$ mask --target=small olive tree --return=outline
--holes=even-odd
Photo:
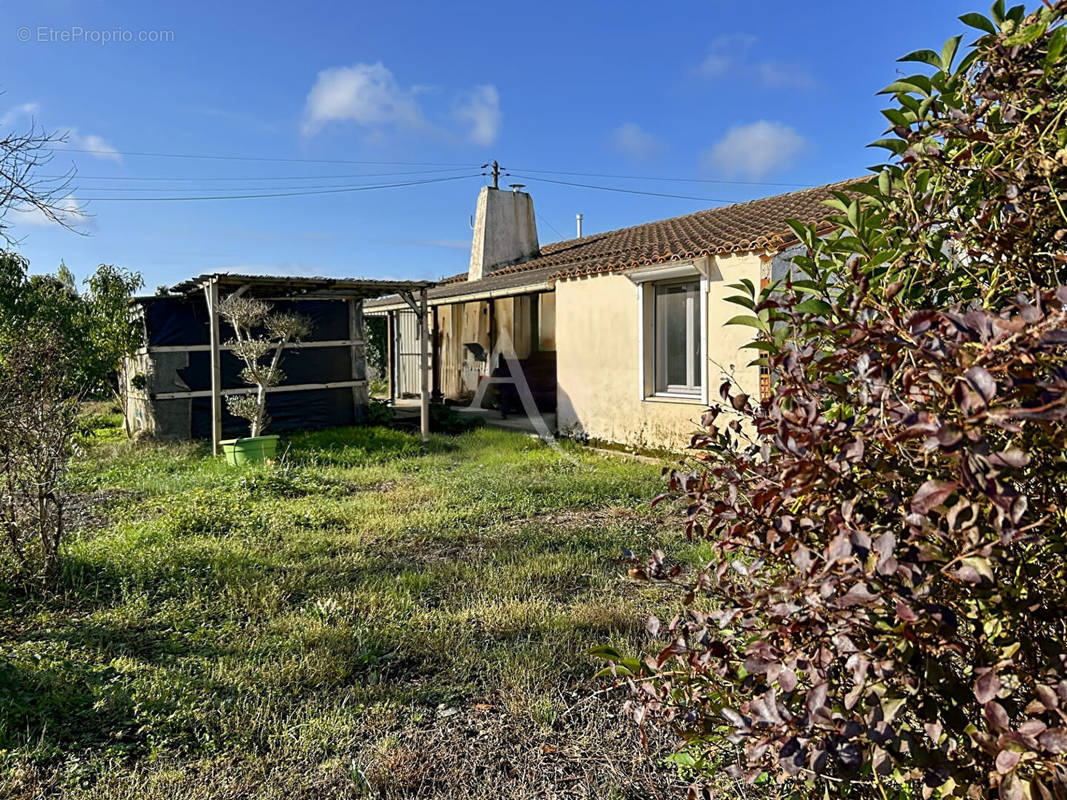
[[[227,397],[227,407],[232,415],[249,420],[251,437],[260,436],[271,421],[266,413],[266,398],[268,389],[281,383],[285,377],[281,367],[285,347],[291,342],[298,341],[309,334],[311,327],[308,319],[300,314],[274,312],[272,305],[264,300],[231,294],[220,305],[219,312],[235,331],[235,339],[229,343],[233,353],[245,364],[240,374],[242,379],[257,388],[254,393]]]

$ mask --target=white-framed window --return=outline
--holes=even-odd
[[[639,339],[639,392],[641,400],[657,400],[706,404],[708,400],[707,380],[708,368],[707,363],[709,271],[706,262],[703,270],[696,264],[657,265],[638,270],[627,275],[637,288]]]
[[[654,379],[653,388],[656,395],[701,398],[703,391],[703,370],[704,350],[701,338],[701,281],[697,279],[655,283],[651,286],[654,311],[652,361]]]

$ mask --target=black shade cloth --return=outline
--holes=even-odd
[[[347,381],[352,379],[351,349],[347,346],[338,347],[286,348],[280,366],[285,375],[284,385]],[[210,351],[193,351],[188,354],[189,366],[177,370],[178,375],[192,391],[211,390],[211,366]],[[229,389],[249,386],[239,377],[244,365],[240,359],[228,351],[221,351],[222,389]]]
[[[147,346],[210,345],[209,323],[205,299],[193,297],[141,297],[138,302],[144,307]],[[349,339],[349,311],[347,302],[334,300],[302,300],[298,301],[272,301],[273,311],[278,312],[295,312],[309,318],[312,326],[307,341],[342,340]],[[220,335],[223,343],[234,338],[233,329],[220,319]]]
[[[272,434],[325,427],[349,425],[362,422],[363,409],[353,410],[352,390],[348,388],[269,393],[267,400],[267,413],[271,420],[265,433]],[[192,399],[190,434],[192,438],[211,438],[211,397],[199,397]],[[224,404],[222,418],[222,438],[237,438],[249,435],[249,421],[230,415]]]
[[[332,426],[350,425],[364,421],[365,407],[354,405],[352,387],[270,392],[267,401],[267,414],[272,418],[266,434]],[[183,347],[209,345],[210,339],[206,298],[195,294],[190,296],[145,297],[137,300],[143,308],[148,347]],[[365,364],[356,363],[354,376],[351,347],[342,345],[326,347],[286,348],[281,367],[286,376],[282,385],[333,383],[365,378]],[[351,339],[349,302],[342,300],[271,301],[275,312],[295,312],[310,318],[311,332],[303,341],[335,341]],[[211,359],[209,350],[188,351],[188,364],[176,370],[177,375],[190,391],[211,390]],[[211,397],[197,397],[183,401],[157,400],[158,403],[187,402],[191,403],[188,434],[176,430],[173,435],[188,435],[194,438],[211,438]],[[223,389],[248,386],[238,376],[244,364],[234,355],[225,350],[220,353]],[[248,421],[230,415],[224,403],[222,425],[224,439],[249,435]],[[226,343],[234,338],[233,330],[220,319],[221,342]],[[356,329],[355,337],[362,336],[362,330]]]

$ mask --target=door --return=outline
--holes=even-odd
[[[419,344],[420,336],[418,314],[409,310],[397,311],[394,317],[395,323],[394,335],[396,374],[396,398],[420,396],[421,389]],[[429,383],[432,387],[432,369]]]

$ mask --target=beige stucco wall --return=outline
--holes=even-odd
[[[644,398],[640,382],[641,348],[639,330],[640,288],[632,279],[620,273],[560,281],[555,287],[558,401],[558,429],[562,433],[650,448],[683,449],[697,428],[704,406],[701,402]],[[723,377],[728,374],[750,395],[758,396],[759,368],[747,366],[756,352],[739,348],[753,338],[753,328],[723,325],[730,318],[744,312],[741,307],[724,300],[737,291],[727,286],[746,277],[759,287],[762,260],[758,254],[750,253],[709,259],[707,304],[707,379],[710,399],[716,402]]]

